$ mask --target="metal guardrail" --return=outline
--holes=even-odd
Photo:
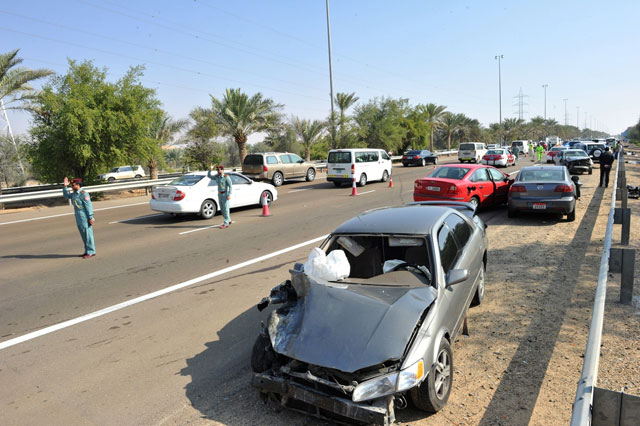
[[[596,386],[603,326],[609,263],[612,241],[617,188],[620,163],[624,161],[622,149],[618,155],[611,199],[611,205],[606,230],[594,303],[593,307],[592,316],[582,369],[575,396],[570,426],[583,426],[591,424],[591,420],[593,401]]]

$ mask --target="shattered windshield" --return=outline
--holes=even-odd
[[[334,250],[343,250],[350,265],[350,275],[339,282],[366,285],[408,286],[412,287],[428,285],[432,283],[430,255],[427,242],[427,236],[381,235],[335,235],[327,242],[326,249],[327,254]]]

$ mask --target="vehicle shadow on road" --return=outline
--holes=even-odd
[[[518,347],[507,368],[479,424],[484,425],[505,424],[504,418],[508,418],[509,424],[529,424],[562,326],[571,303],[571,299],[579,278],[579,273],[567,274],[568,268],[578,270],[585,259],[603,196],[603,191],[596,190],[576,231],[564,254],[560,258],[565,259],[548,280],[554,285],[549,285],[539,299],[545,301],[545,308],[533,315],[527,328],[519,342]],[[517,412],[507,411],[507,407],[518,407]]]

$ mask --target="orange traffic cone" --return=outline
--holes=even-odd
[[[261,201],[262,207],[263,208],[261,217],[267,217],[271,216],[270,212],[269,211],[269,204],[267,200],[267,196],[266,193],[263,193],[263,196]]]
[[[352,186],[352,196],[356,196],[358,195],[356,185],[356,180],[354,176]]]
[[[391,176],[389,178],[389,186],[387,187],[392,188],[393,186],[393,180]]]

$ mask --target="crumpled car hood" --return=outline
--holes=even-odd
[[[270,338],[275,351],[291,358],[311,364],[350,373],[391,360],[400,360],[415,328],[423,313],[435,300],[437,293],[433,287],[428,286],[413,288],[407,287],[344,285],[318,280],[296,271],[292,271],[292,284],[298,296],[297,302],[285,316],[273,311],[270,317],[268,327]]]

